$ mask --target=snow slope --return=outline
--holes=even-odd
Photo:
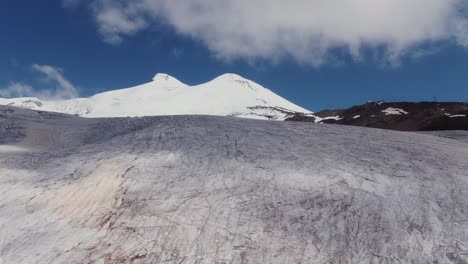
[[[306,113],[312,113],[284,99],[265,88],[251,81],[234,74],[225,74],[207,83],[194,86],[189,86],[166,74],[157,74],[150,83],[130,88],[106,92],[87,98],[53,101],[46,101],[33,98],[0,99],[0,105],[7,105],[39,110],[65,113],[88,117],[125,117],[165,115],[210,115],[233,116],[262,119],[283,120],[297,112]]]
[[[322,124],[268,121],[209,116],[167,116],[136,118],[92,119],[47,112],[38,112],[16,108],[0,107],[0,263],[414,263],[466,263],[468,259],[468,143],[460,140],[424,134]]]

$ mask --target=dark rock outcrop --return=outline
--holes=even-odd
[[[421,102],[417,103],[403,102],[369,102],[362,105],[352,107],[348,109],[326,110],[314,114],[323,119],[318,121],[320,123],[337,124],[368,127],[405,131],[426,131],[449,130],[468,130],[468,103],[446,102]],[[305,118],[302,116],[297,115],[285,120],[290,121],[310,121],[314,122],[314,120]]]

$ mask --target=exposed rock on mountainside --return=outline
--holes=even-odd
[[[437,135],[392,131],[355,127],[306,123],[277,122],[208,116],[168,116],[137,118],[94,119],[8,107],[0,107],[0,178],[0,263],[314,263],[467,263],[468,256],[468,142],[457,139],[460,132],[447,138]]]
[[[445,130],[468,130],[468,103],[438,102],[422,102],[418,103],[398,102],[389,103],[385,102],[370,102],[363,105],[355,106],[348,109],[330,110],[326,110],[313,114],[317,117],[306,116],[298,114],[285,120],[292,121],[300,121],[348,125],[388,129],[406,131],[422,131]]]

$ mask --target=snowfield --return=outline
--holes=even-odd
[[[409,113],[404,110],[399,108],[388,107],[390,108],[388,108],[384,110],[381,111],[384,113],[386,114],[384,115],[400,115],[404,114],[405,115]]]
[[[189,86],[166,74],[156,74],[152,82],[134,87],[101,93],[88,98],[81,98],[66,100],[41,100],[37,98],[14,98],[8,99],[0,98],[0,105],[6,105],[38,110],[64,113],[88,117],[131,117],[173,115],[208,115],[231,116],[260,119],[283,120],[297,113],[310,114],[313,113],[288,101],[256,83],[234,74],[224,74],[207,83],[194,86]]]
[[[467,116],[464,114],[459,114],[457,115],[449,115],[450,118],[463,118]]]
[[[289,263],[467,263],[468,256],[468,141],[457,139],[459,133],[466,137],[466,132],[453,133],[448,138],[431,134],[399,132],[375,129],[307,123],[277,122],[213,116],[171,116],[93,119],[0,106],[0,263]]]

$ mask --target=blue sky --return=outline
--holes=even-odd
[[[261,20],[250,21],[241,17],[246,11],[239,6],[233,6],[241,13],[235,27],[230,27],[231,18],[226,17],[226,25],[219,29],[217,18],[197,20],[203,13],[203,9],[214,1],[199,0],[201,12],[194,14],[179,14],[181,1],[173,1],[174,5],[163,10],[157,4],[163,0],[138,0],[149,4],[145,10],[159,9],[153,12],[139,10],[124,1],[94,0],[37,1],[29,0],[7,0],[0,3],[0,90],[16,84],[21,84],[38,91],[69,85],[78,89],[80,96],[89,96],[99,92],[136,85],[149,81],[156,72],[167,73],[188,84],[196,84],[208,81],[222,73],[233,72],[255,81],[297,104],[315,111],[327,108],[342,108],[372,100],[399,101],[412,101],[431,100],[435,97],[440,101],[468,101],[468,51],[463,16],[454,21],[455,14],[450,11],[427,18],[419,23],[424,25],[424,29],[403,25],[409,32],[382,34],[379,30],[366,32],[348,30],[346,21],[335,26],[334,31],[344,30],[339,34],[327,34],[328,24],[320,25],[321,38],[310,37],[301,44],[302,36],[317,36],[307,20],[302,24],[287,23],[291,28],[286,27],[282,24],[288,17],[277,19],[278,15],[272,11],[269,24],[274,25],[278,20],[277,28],[264,28]],[[288,40],[278,41],[278,28],[287,31]],[[444,35],[450,27],[454,24],[452,35]],[[182,21],[174,16],[187,17],[190,21]],[[448,25],[437,29],[442,20]],[[330,9],[330,18],[334,15],[333,7],[325,7]],[[383,20],[381,28],[388,28]],[[442,6],[435,6],[436,10],[442,10]],[[301,21],[300,17],[291,17],[297,21]],[[266,29],[256,33],[257,28]],[[54,68],[44,68],[47,64]]]

